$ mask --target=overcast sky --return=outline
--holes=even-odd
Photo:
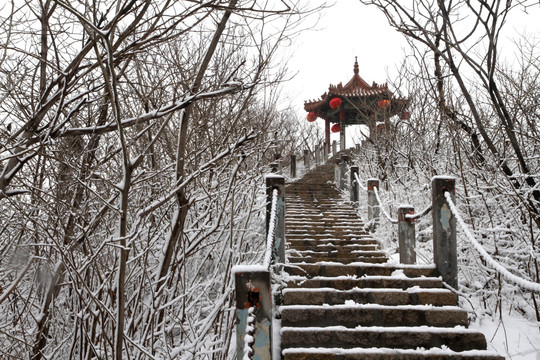
[[[387,82],[387,76],[393,77],[397,73],[396,68],[402,62],[404,51],[408,46],[402,35],[391,28],[385,16],[375,6],[365,6],[357,0],[338,0],[334,6],[323,11],[319,22],[312,31],[304,31],[297,40],[296,45],[289,50],[289,61],[288,66],[291,73],[297,73],[296,77],[284,86],[292,105],[301,119],[305,121],[304,101],[318,99],[328,88],[329,84],[346,83],[353,75],[354,56],[358,56],[360,76],[370,84],[374,81],[378,83]],[[517,9],[513,11],[505,26],[507,42],[503,47],[511,57],[517,48],[510,42],[510,38],[516,38],[519,33],[525,32],[540,37],[540,1],[538,6],[528,9],[528,15]]]

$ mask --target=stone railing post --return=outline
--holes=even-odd
[[[272,252],[272,263],[285,263],[285,246],[284,242],[285,228],[285,181],[283,176],[271,174],[265,176],[266,186],[266,233],[267,237],[270,223],[270,219],[272,202],[273,190],[278,188],[278,197],[276,217],[276,222],[274,236],[274,246]]]
[[[328,145],[325,141],[323,144],[323,154],[324,158],[323,162],[326,162],[328,159]]]
[[[290,174],[291,178],[296,178],[296,155],[290,155]]]
[[[270,275],[269,271],[261,266],[256,267],[254,266],[238,266],[233,268],[233,272],[235,277],[236,303],[236,324],[237,342],[236,346],[237,352],[236,360],[244,360],[244,343],[249,307],[256,307],[255,332],[254,330],[255,340],[253,347],[254,352],[253,356],[260,359],[271,359],[272,355],[272,303],[270,279]]]
[[[337,158],[335,158],[334,173],[334,181],[337,187],[338,186],[339,188],[340,180],[340,167],[341,159]]]
[[[416,264],[415,238],[415,220],[406,218],[406,214],[414,214],[414,208],[409,205],[403,205],[398,208],[398,234],[399,244],[400,264]]]
[[[310,167],[310,162],[309,149],[308,151],[307,149],[303,151],[303,160],[305,169],[308,170]]]
[[[358,175],[359,173],[359,167],[357,166],[351,166],[350,169],[350,200],[355,207],[358,206],[359,199],[359,195],[358,193],[360,184],[357,182],[355,174]]]
[[[379,206],[374,189],[375,186],[379,190],[379,180],[373,178],[367,180],[368,205],[368,221],[370,224],[369,229],[371,232],[375,231],[379,221],[379,216],[380,210]]]
[[[457,275],[457,255],[456,232],[456,220],[444,195],[445,192],[449,192],[455,204],[455,177],[434,176],[432,180],[432,202],[433,232],[434,242],[433,246],[434,254],[434,261],[437,269],[445,282],[456,289],[458,284]]]
[[[342,191],[346,188],[347,182],[346,171],[347,173],[347,165],[349,160],[349,156],[346,154],[342,153],[340,157],[341,157],[340,170],[340,178],[339,187]]]
[[[337,153],[337,143],[335,139],[332,143],[332,155],[336,155]]]
[[[315,149],[315,162],[316,166],[319,166],[321,161],[320,156],[320,148],[318,145]]]

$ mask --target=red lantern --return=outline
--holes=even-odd
[[[389,108],[391,104],[390,100],[386,99],[383,99],[378,102],[378,106],[380,109],[384,109]]]
[[[331,109],[336,109],[340,107],[342,103],[342,100],[339,98],[337,97],[330,100],[329,105]]]
[[[337,123],[335,124],[331,127],[331,131],[334,133],[340,132],[340,124]]]
[[[318,116],[318,114],[317,113],[312,111],[307,114],[307,120],[308,122],[312,122],[316,120]]]
[[[401,116],[401,119],[406,120],[410,118],[410,112],[403,112]]]

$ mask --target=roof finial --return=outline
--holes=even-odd
[[[355,74],[359,74],[359,68],[357,60],[357,56],[355,56],[354,72]]]

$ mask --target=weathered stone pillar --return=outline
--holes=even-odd
[[[409,205],[403,205],[398,208],[398,236],[399,242],[400,264],[416,264],[415,238],[415,220],[406,218],[406,214],[414,214],[414,208]]]
[[[310,167],[310,158],[309,149],[308,151],[307,149],[303,151],[303,156],[304,156],[303,160],[305,169],[308,170]]]
[[[368,220],[370,224],[369,229],[371,232],[375,231],[377,226],[379,222],[379,216],[380,210],[375,193],[374,188],[375,187],[379,188],[379,180],[373,178],[367,180],[368,205]]]
[[[332,155],[336,155],[337,151],[337,143],[335,139],[332,143]]]
[[[296,178],[296,155],[290,155],[290,174],[291,178]]]
[[[341,175],[340,167],[341,159],[339,158],[335,158],[334,173],[334,181],[337,187],[338,186],[339,188],[340,182],[340,173]]]
[[[340,177],[339,188],[343,191],[346,187],[347,183],[347,179],[346,175],[348,162],[350,157],[346,154],[342,153],[340,157],[341,157],[340,170]]]
[[[455,177],[435,176],[432,180],[432,216],[433,214],[434,260],[435,264],[444,281],[451,286],[456,289],[458,285],[457,272],[457,254],[456,231],[456,219],[452,212],[444,195],[445,192],[449,192],[452,200],[455,204]]]
[[[359,195],[358,193],[360,185],[357,181],[356,178],[355,174],[358,175],[359,173],[359,167],[357,166],[351,166],[350,169],[350,200],[355,207],[358,206],[359,199]]]
[[[261,266],[237,266],[232,269],[235,277],[236,303],[236,324],[237,342],[236,346],[237,352],[236,360],[244,360],[244,342],[248,317],[248,312],[250,307],[256,307],[255,332],[254,330],[255,342],[253,346],[254,354],[254,358],[271,360],[272,356],[272,301],[269,271]]]
[[[323,154],[324,158],[323,162],[326,162],[328,158],[329,152],[328,145],[325,141],[324,143],[323,148]]]
[[[315,160],[316,166],[319,166],[321,161],[320,160],[320,148],[318,145],[315,149]]]

